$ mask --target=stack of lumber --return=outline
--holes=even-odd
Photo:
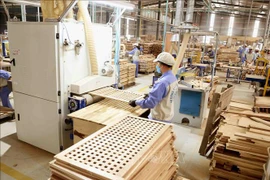
[[[143,54],[151,54],[152,50],[153,43],[144,43],[142,44],[143,48]]]
[[[259,113],[253,115],[258,116],[256,117],[247,117],[246,114],[249,116],[253,112],[245,113],[245,111],[238,111],[237,110],[238,114],[232,113],[227,112],[221,115],[223,120],[217,132],[210,170],[210,174],[213,179],[224,179],[251,180],[262,179],[264,173],[263,166],[267,161],[268,157],[267,149],[270,145],[270,122],[262,118],[266,116]]]
[[[127,85],[128,83],[128,60],[124,59],[119,59],[119,63],[120,73],[119,75],[120,79],[120,84],[123,85]],[[114,64],[114,61],[111,62]]]
[[[162,51],[162,44],[160,43],[154,43],[152,47],[152,52],[151,52],[156,58]]]
[[[135,85],[135,77],[136,65],[131,63],[128,63],[127,66],[127,72],[128,84],[129,86],[134,85]]]
[[[127,116],[129,115],[134,116],[140,116],[145,113],[148,109],[142,109],[139,107],[131,107],[128,103],[121,101],[110,99],[106,99],[105,97],[105,99],[93,104],[86,107],[78,111],[72,113],[67,116],[73,119],[73,127],[74,141],[73,139],[74,144],[99,130],[108,125],[112,123],[115,123]]]
[[[140,55],[139,60],[140,58],[139,62],[140,60],[139,65],[139,72],[146,73],[154,72],[156,67],[156,65],[153,61],[155,60],[155,56],[151,54],[149,55]]]
[[[265,97],[265,96],[263,97],[257,96],[255,97],[254,108],[255,108],[257,112],[263,112],[270,113],[270,97]]]
[[[206,76],[204,76],[203,79],[204,82],[210,83],[211,81],[212,76],[210,75]],[[219,76],[213,76],[213,82],[214,84],[218,82]]]
[[[145,96],[143,95],[132,92],[130,92],[125,90],[121,90],[110,87],[105,87],[103,88],[102,88],[89,92],[89,94],[98,96],[111,99],[117,100],[125,102],[129,102],[130,100],[141,99]]]
[[[218,51],[217,58],[218,61],[227,62],[231,61],[232,62],[238,62],[240,61],[239,57],[239,53],[237,52],[233,49],[221,49]]]
[[[254,106],[252,102],[245,102],[237,100],[232,99],[230,103],[229,109],[232,110],[238,111],[242,111],[246,110],[248,111],[252,111]]]
[[[2,119],[13,116],[14,112],[14,110],[13,109],[1,106],[0,107],[0,119]]]
[[[264,175],[263,180],[269,180],[270,178],[270,146],[268,149],[268,159],[266,163],[265,165],[264,163]]]
[[[147,178],[149,180],[154,180],[158,179],[163,180],[171,180],[176,176],[178,155],[173,145],[175,137],[173,134],[172,126],[163,123],[140,118],[127,116],[127,117],[114,124],[108,126],[89,136],[81,141],[55,156],[55,160],[50,163],[50,169],[52,173],[51,178],[52,180],[56,179],[60,180],[73,179],[98,179],[100,180],[111,179],[115,180],[120,179],[128,179],[139,180]]]

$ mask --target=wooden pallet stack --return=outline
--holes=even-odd
[[[263,168],[264,166],[264,173],[263,180],[269,180],[270,178],[270,146],[268,149],[268,158],[266,164],[264,164]]]
[[[156,58],[162,51],[162,44],[160,43],[154,43],[152,47],[152,52],[151,52]]]
[[[251,112],[245,113],[245,111],[237,111],[233,113],[229,111],[221,115],[222,121],[216,136],[214,150],[211,163],[210,170],[211,179],[250,180],[262,179],[264,172],[263,166],[267,161],[268,157],[268,153],[267,149],[270,145],[270,123],[262,118],[267,118],[265,114]],[[268,114],[268,118],[270,118]]]
[[[260,96],[256,96],[255,98],[254,107],[257,112],[261,112],[270,113],[270,97]]]
[[[236,50],[232,49],[220,49],[218,52],[217,56],[217,60],[220,62],[228,62],[230,61],[234,63],[235,62],[239,62],[240,60],[238,51],[237,53]]]
[[[145,119],[127,116],[127,117],[114,124],[108,126],[89,136],[81,141],[55,156],[55,160],[50,163],[50,168],[52,173],[51,178],[52,180],[91,179],[97,179],[101,180],[110,179],[118,180],[123,179],[129,179],[138,180],[147,178],[149,180],[154,180],[158,179],[163,180],[170,180],[176,176],[178,155],[173,145],[175,139],[171,125]]]
[[[127,66],[127,71],[128,85],[129,86],[135,85],[135,79],[136,65],[131,63],[128,63]]]
[[[152,55],[140,55],[139,70],[139,72],[144,73],[150,73],[154,72],[156,67],[156,63],[152,62],[155,60],[155,56],[151,54]]]
[[[128,84],[128,60],[124,59],[119,59],[120,76],[120,83],[123,87],[124,86]],[[114,61],[111,62],[114,64]]]
[[[152,50],[153,43],[144,43],[142,44],[143,48],[143,54],[151,54]]]

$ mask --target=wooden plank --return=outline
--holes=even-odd
[[[267,97],[263,96],[265,97],[257,96],[255,98],[255,105],[256,107],[265,108],[270,108],[270,97]]]
[[[184,57],[184,56],[187,46],[190,36],[190,33],[185,33],[183,37],[183,38],[180,49],[177,55],[176,61],[174,65],[172,70],[174,74],[176,74],[181,64]]]
[[[270,137],[265,137],[258,135],[253,135],[241,133],[235,133],[235,136],[242,137],[249,139],[261,141],[265,142],[270,143]]]
[[[241,109],[248,110],[252,110],[253,109],[253,105],[244,104],[235,102],[230,102],[230,107]]]
[[[264,120],[260,118],[254,117],[250,117],[250,119],[251,119],[262,124],[266,125],[270,127],[270,122]]]
[[[243,111],[239,112],[239,111],[226,110],[223,110],[223,112],[237,114],[244,116],[252,117],[256,117],[261,118],[265,120],[269,120],[270,122],[270,115],[265,113],[258,113]]]

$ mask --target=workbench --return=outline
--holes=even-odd
[[[120,120],[129,115],[132,116],[141,116],[149,110],[147,109],[142,109],[138,106],[134,108],[132,107],[126,102],[110,99],[105,99],[100,101],[68,115],[68,117],[72,118],[73,122],[73,130],[74,138],[73,140],[74,144],[99,130],[108,125],[112,123],[118,122]]]
[[[236,83],[240,83],[240,80],[242,76],[242,72],[246,70],[247,70],[249,69],[244,67],[240,67],[232,66],[224,65],[221,67],[226,68],[227,68],[226,79],[227,82],[228,80],[228,79],[232,78],[236,78],[234,79],[238,82]],[[236,77],[231,77],[231,70],[236,70],[238,73]]]
[[[190,88],[184,85],[180,84],[178,86],[178,93],[175,98],[174,103],[174,116],[172,120],[172,122],[180,124],[185,123],[186,123],[190,126],[201,128],[201,126],[205,118],[207,118],[207,108],[208,100],[210,89],[210,83],[202,83],[202,87],[200,88]]]
[[[199,68],[200,70],[199,76],[203,76],[205,72],[205,70],[208,66],[209,68],[209,64],[193,63],[195,64],[192,64],[192,66],[195,66]]]

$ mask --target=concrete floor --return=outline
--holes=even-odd
[[[0,138],[1,147],[0,151],[1,157],[1,174],[0,179],[7,180],[19,179],[24,180],[32,179],[41,180],[49,179],[50,173],[48,163],[52,160],[54,155],[23,142],[17,139],[15,122],[13,120],[9,121],[0,121]],[[200,156],[198,152],[202,138],[203,133],[203,129],[194,128],[177,124],[173,124],[174,131],[176,136],[175,146],[179,153],[179,159],[178,163],[179,167],[179,175],[181,175],[192,180],[205,180],[209,179],[209,173],[208,173],[210,161],[204,157]],[[236,86],[233,98],[239,100],[253,102],[252,93],[254,90],[249,88],[248,83],[243,83],[239,84],[235,84]],[[140,75],[136,80],[136,86],[127,89],[127,90],[136,92],[145,93],[149,92],[149,86],[152,81],[152,74],[148,75]],[[221,83],[222,87],[227,83]],[[223,72],[221,76],[225,77]]]

